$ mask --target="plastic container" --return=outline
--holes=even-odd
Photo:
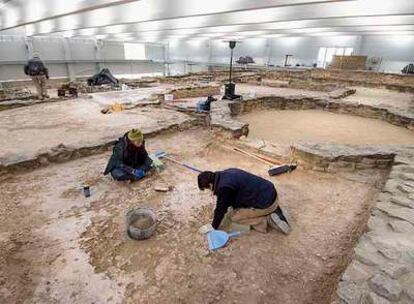
[[[164,96],[164,100],[167,101],[173,101],[174,99],[174,95],[172,94],[165,94]]]
[[[156,214],[152,209],[144,207],[140,207],[129,210],[126,215],[127,229],[128,236],[133,239],[138,240],[144,240],[150,238],[155,230],[156,226]]]

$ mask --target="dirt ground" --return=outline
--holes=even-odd
[[[352,144],[356,145],[377,144],[385,145],[392,144],[414,144],[414,132],[405,128],[396,126],[380,120],[360,117],[351,115],[333,113],[317,110],[304,110],[300,111],[288,110],[282,111],[257,111],[240,116],[238,119],[249,124],[249,137],[266,139],[275,142],[285,144],[291,144],[302,141],[323,142],[329,142],[343,144]]]
[[[378,106],[392,107],[404,109],[414,109],[414,95],[410,93],[397,92],[392,90],[375,88],[353,87],[356,91],[356,93],[345,98],[344,99],[345,101]]]
[[[335,175],[297,170],[293,173],[270,179],[276,184],[282,205],[289,211],[294,229],[288,237],[274,230],[264,235],[254,231],[233,239],[227,247],[214,253],[208,251],[205,239],[197,232],[200,226],[210,221],[214,205],[214,198],[210,193],[198,191],[195,173],[166,161],[166,169],[160,174],[155,174],[137,183],[116,182],[101,175],[110,153],[106,153],[23,173],[2,177],[0,204],[0,303],[276,303],[328,303],[338,278],[345,267],[355,240],[366,222],[369,209],[386,174],[384,171],[361,171],[355,174]],[[149,151],[163,149],[180,159],[201,169],[217,170],[236,166],[268,178],[266,166],[222,148],[211,140],[207,132],[202,130],[188,130],[183,132],[149,139],[147,143]],[[145,241],[128,240],[125,230],[125,214],[132,206],[150,206],[158,213],[159,224],[153,237]],[[166,193],[155,192],[153,188],[158,184],[171,185],[175,189]],[[82,186],[85,182],[91,186],[91,197],[85,198],[82,193]]]
[[[259,97],[271,95],[285,96],[300,95],[305,95],[309,97],[327,97],[330,95],[326,92],[319,91],[301,90],[299,89],[287,88],[269,87],[256,85],[244,84],[236,84],[236,94],[240,94],[244,96],[251,97]]]
[[[24,160],[33,158],[37,155],[48,151],[62,144],[68,147],[78,148],[102,144],[114,140],[123,135],[125,131],[134,128],[140,128],[145,133],[157,131],[167,128],[175,124],[180,124],[190,121],[190,117],[182,113],[159,108],[135,108],[130,110],[108,114],[101,114],[102,105],[91,99],[78,99],[74,100],[54,102],[13,109],[0,112],[0,163],[6,163],[16,161],[16,159]]]

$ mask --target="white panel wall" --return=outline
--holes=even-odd
[[[291,65],[301,64],[300,65],[312,66],[312,64],[316,63],[318,52],[320,47],[350,47],[354,48],[354,52],[358,53],[360,46],[361,38],[357,36],[340,36],[336,37],[283,37],[271,40],[271,64],[283,66],[286,54],[293,55],[290,59]]]
[[[389,72],[400,72],[404,66],[410,63],[414,63],[414,36],[365,36],[362,41],[360,53],[362,55],[366,55],[370,57],[382,57],[383,61],[380,67],[380,71]]]
[[[343,36],[339,37],[291,37],[271,39],[258,38],[245,40],[237,44],[234,50],[234,57],[236,61],[241,56],[251,56],[257,64],[265,64],[270,63],[276,65],[283,65],[286,53],[294,56],[290,59],[292,64],[304,64],[310,66],[316,62],[318,52],[320,47],[353,47],[357,53],[360,47],[361,38],[357,36]],[[211,62],[216,63],[229,63],[230,51],[228,43],[220,40],[213,40],[209,43],[208,41],[179,41],[171,42],[169,48],[171,60],[184,60],[200,62],[208,62],[209,56],[211,56]]]
[[[70,64],[75,75],[80,76],[90,76],[96,73],[99,69],[94,60],[98,59],[97,52],[97,44],[95,40],[91,39],[70,39],[58,37],[32,37],[33,45],[33,51],[38,52],[42,60],[59,60],[59,63],[46,63],[52,78],[64,78],[68,77],[68,66],[64,60],[85,61],[92,61],[90,62],[79,62]],[[29,53],[26,47],[24,36],[0,36],[0,81],[17,80],[25,80],[30,79],[23,73],[23,65],[29,57]],[[122,42],[104,41],[102,47],[101,59],[106,62],[99,65],[100,68],[108,67],[114,75],[119,76],[127,75],[133,77],[155,74],[162,75],[164,66],[159,63],[143,62],[135,63],[109,62],[112,60],[120,61],[124,60],[124,46]],[[148,60],[162,61],[164,58],[164,46],[149,44],[145,46]],[[17,61],[17,64],[1,64],[2,61],[6,62]]]

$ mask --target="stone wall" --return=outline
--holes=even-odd
[[[280,160],[287,163],[298,163],[300,168],[318,171],[336,172],[378,168],[392,168],[389,177],[378,198],[377,204],[371,211],[367,226],[363,228],[364,232],[358,241],[345,271],[339,280],[336,291],[333,293],[332,304],[381,304],[394,303],[405,304],[414,303],[414,146],[355,146],[331,144],[302,144],[291,147],[282,147],[254,139],[247,139],[237,142],[245,148]],[[397,113],[393,110],[345,103],[322,99],[306,98],[298,96],[284,97],[275,96],[235,102],[228,102],[217,107],[216,111],[224,111],[224,119],[213,116],[213,120],[224,129],[241,128],[240,123],[233,119],[237,115],[257,109],[306,109],[313,108],[382,119],[397,125],[413,129],[414,117],[408,113]],[[225,113],[225,106],[231,109]]]
[[[116,140],[106,140],[94,143],[93,143],[88,146],[68,146],[61,144],[45,152],[34,155],[29,159],[21,159],[17,158],[12,160],[0,160],[0,176],[7,173],[25,170],[32,170],[37,168],[46,166],[50,163],[59,163],[82,157],[98,154],[112,149]],[[188,129],[196,126],[200,123],[196,119],[192,118],[181,123],[171,124],[170,126],[156,129],[148,132],[144,132],[144,137],[149,138],[154,137],[158,135],[172,132],[176,132]]]
[[[414,303],[414,174],[414,148],[396,150],[397,155],[388,180],[378,198],[377,204],[371,212],[366,233],[362,236],[354,249],[353,258],[339,282],[333,304],[359,304]]]
[[[259,73],[263,79],[275,79],[288,81],[293,79],[305,81],[312,81],[318,83],[336,83],[340,85],[358,85],[368,87],[372,87],[385,88],[405,92],[414,92],[414,75],[391,74],[368,71],[339,70],[335,69],[300,69],[296,70],[278,69]]]
[[[260,109],[291,110],[301,110],[316,109],[338,113],[349,114],[370,118],[374,118],[383,120],[395,125],[404,127],[409,129],[414,130],[414,113],[400,109],[389,108],[385,107],[379,107],[329,99],[309,97],[299,95],[297,96],[289,96],[285,97],[281,96],[271,96],[245,100],[242,101],[229,103],[230,110],[232,116],[235,116],[255,110]]]
[[[179,99],[197,97],[212,95],[219,95],[220,93],[220,86],[217,84],[213,85],[208,85],[204,86],[200,85],[194,86],[190,86],[177,88],[169,91],[167,94],[172,94],[174,97],[174,99]]]

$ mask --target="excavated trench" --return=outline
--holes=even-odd
[[[200,226],[210,221],[214,206],[214,198],[210,193],[198,191],[195,173],[168,162],[164,171],[132,184],[114,182],[110,177],[101,175],[110,153],[102,149],[93,150],[97,155],[87,156],[77,153],[77,148],[68,152],[71,156],[60,160],[65,162],[44,167],[28,172],[3,173],[0,185],[2,189],[0,219],[4,224],[0,230],[0,300],[9,303],[71,303],[242,303],[304,303],[331,303],[340,276],[350,261],[355,243],[364,230],[371,210],[378,194],[387,179],[394,156],[391,151],[378,155],[370,151],[351,151],[341,159],[342,146],[329,152],[335,159],[325,156],[320,147],[304,150],[295,155],[300,162],[299,169],[290,174],[274,177],[267,176],[267,165],[228,150],[225,146],[244,144],[239,141],[220,142],[213,134],[201,128],[179,128],[180,124],[195,124],[183,116],[173,114],[177,122],[168,133],[156,129],[146,143],[150,152],[164,150],[183,161],[203,170],[218,170],[230,167],[238,167],[272,180],[277,187],[281,203],[290,213],[294,229],[288,237],[273,230],[267,234],[251,232],[231,241],[228,247],[215,253],[208,252],[205,240],[197,231]],[[157,212],[160,222],[153,237],[145,242],[130,241],[125,232],[125,214],[129,209],[140,205],[150,206]],[[243,105],[233,104],[229,110],[241,120],[251,115],[275,115],[274,111],[244,113],[266,107],[259,99]],[[335,166],[336,170],[325,170],[321,164],[325,162],[329,169],[332,161],[353,162],[370,159],[364,170],[355,170],[358,166],[347,167]],[[263,131],[264,135],[272,135],[270,131],[285,128],[289,133],[289,123],[294,119],[278,120],[267,116],[277,125]],[[297,131],[297,137],[307,130],[314,131],[319,140],[326,141],[321,132],[327,125]],[[91,187],[92,197],[84,198],[80,187],[87,182]],[[168,193],[155,192],[154,188],[159,185],[173,187]],[[254,128],[256,124],[252,122],[250,137],[261,137]],[[304,116],[296,118],[306,127]],[[335,127],[336,116],[327,123]],[[221,129],[225,130],[229,123],[227,119]],[[309,115],[321,115],[321,120],[326,118],[318,112]],[[318,167],[324,170],[303,170]],[[285,110],[287,103],[279,100]],[[165,110],[155,110],[159,116]],[[256,119],[262,124],[265,117]],[[348,130],[345,123],[341,130]],[[316,161],[317,165],[305,166]]]
[[[331,143],[357,145],[414,145],[414,132],[405,128],[392,125],[386,122],[376,119],[359,117],[348,114],[340,114],[317,110],[288,110],[282,111],[272,110],[268,111],[252,112],[239,117],[240,120],[249,124],[249,136],[252,137],[268,140],[275,143],[288,144],[294,144],[300,142]]]

